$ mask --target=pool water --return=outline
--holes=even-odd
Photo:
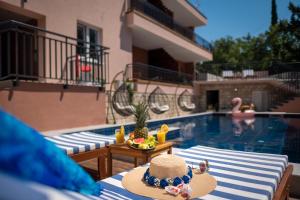
[[[173,127],[177,127],[181,128],[167,135],[167,139],[173,141],[175,147],[181,148],[185,149],[196,145],[200,145],[218,148],[245,151],[288,155],[290,162],[300,163],[300,115],[285,115],[282,117],[270,114],[266,114],[255,116],[255,118],[251,120],[235,120],[229,115],[214,113],[192,115],[184,117],[158,120],[151,121],[147,123],[148,130],[158,130],[163,123]],[[114,136],[115,129],[120,128],[120,125],[114,125],[110,127],[97,129],[91,131],[101,134]],[[133,131],[135,127],[133,123],[125,125],[125,132],[129,133]]]
[[[257,152],[288,155],[290,162],[300,163],[300,118],[290,118],[262,116],[257,116],[251,120],[234,120],[231,116],[221,115],[204,115],[199,116],[183,118],[167,123],[171,126],[176,126],[181,128],[179,138],[175,139],[175,147],[182,148],[188,148],[197,145],[201,145],[218,148],[253,152]]]

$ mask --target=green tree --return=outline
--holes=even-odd
[[[273,26],[277,24],[278,20],[277,9],[276,0],[272,0],[272,4],[271,15],[271,25]]]
[[[292,14],[291,15],[290,21],[282,20],[277,24],[273,26],[266,32],[267,38],[267,45],[269,46],[271,53],[271,60],[279,60],[285,62],[296,61],[300,61],[300,7],[290,3],[289,8]]]
[[[292,60],[296,60],[299,61],[300,59],[300,6],[297,6],[292,3],[289,4],[289,9],[292,13],[290,21],[288,30],[290,31],[290,34],[294,36],[294,40],[292,45],[291,52],[293,56]]]
[[[257,36],[252,36],[249,34],[243,37],[234,39],[230,36],[216,40],[213,44],[213,61],[201,63],[197,65],[198,72],[207,72],[215,74],[220,74],[222,70],[227,69],[239,71],[244,68],[251,68],[257,70],[263,70],[268,68],[272,62],[278,61],[283,62],[287,62],[300,61],[300,7],[290,2],[289,9],[291,12],[291,16],[290,20],[282,20],[272,26],[270,26],[268,31]]]

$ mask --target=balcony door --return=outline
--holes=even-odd
[[[2,26],[3,30],[0,33],[0,52],[1,56],[0,69],[0,79],[15,79],[17,75],[19,79],[31,80],[38,78],[38,70],[36,46],[36,39],[34,35],[34,30],[20,26],[16,29],[12,29],[7,25]],[[9,20],[14,20],[26,24],[37,26],[37,20],[6,10],[0,8],[0,23],[6,22]]]
[[[77,40],[78,38],[77,47],[77,54],[76,75],[77,79],[84,81],[88,81],[88,82],[93,80],[99,78],[97,74],[99,74],[97,70],[101,67],[102,62],[101,58],[102,59],[101,55],[102,53],[99,45],[101,45],[101,31],[98,29],[84,24],[78,23],[77,28]]]

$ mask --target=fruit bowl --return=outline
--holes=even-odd
[[[134,145],[129,145],[129,147],[137,150],[148,151],[156,149],[154,148],[156,147],[149,147],[145,149],[133,146]]]
[[[126,143],[127,143],[129,147],[134,148],[132,149],[144,150],[146,151],[155,149],[157,142],[153,136],[148,136],[148,138],[147,139],[141,138],[132,139],[128,139]]]

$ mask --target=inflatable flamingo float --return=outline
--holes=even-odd
[[[244,112],[242,112],[239,110],[241,105],[242,105],[242,99],[238,97],[236,97],[232,99],[232,103],[234,106],[232,110],[232,117],[237,118],[244,118],[242,119],[249,118],[254,118],[255,111],[252,109],[247,110]],[[251,107],[253,107],[252,105]]]
[[[242,112],[239,110],[241,105],[242,105],[242,99],[238,97],[232,99],[232,103],[234,106],[232,110],[232,122],[234,126],[233,131],[235,135],[236,136],[240,136],[242,133],[244,129],[243,122],[246,123],[244,124],[251,127],[255,121],[255,120],[254,116],[255,112],[253,109],[254,105],[252,104],[250,105],[250,109],[246,110],[244,111],[246,112]]]
[[[236,136],[240,136],[242,134],[243,130],[242,122],[243,120],[239,118],[233,118],[232,121],[233,127],[233,131],[235,135]]]

